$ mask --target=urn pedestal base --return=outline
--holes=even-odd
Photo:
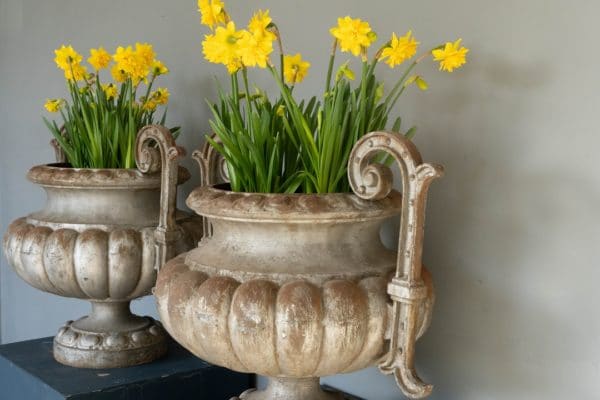
[[[326,392],[321,389],[319,378],[268,378],[268,384],[266,390],[261,390],[251,389],[243,393],[238,397],[231,400],[325,400],[343,400],[343,396],[339,393]]]
[[[124,302],[92,302],[92,314],[75,321],[68,321],[59,331],[54,340],[53,350],[54,358],[59,362],[69,366],[81,368],[116,368],[134,366],[150,362],[164,356],[167,351],[167,334],[159,322],[150,317],[141,317],[131,314],[129,307],[129,301]]]

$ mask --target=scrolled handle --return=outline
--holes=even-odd
[[[197,163],[199,168],[201,181],[201,186],[209,186],[221,183],[229,182],[228,172],[226,162],[222,155],[207,141],[206,141],[202,148],[196,150],[192,153],[192,157]],[[210,223],[206,217],[203,217],[203,228],[204,236],[210,236],[211,230]],[[213,133],[212,139],[219,141],[218,137]]]
[[[175,255],[174,245],[181,237],[182,233],[175,221],[177,186],[179,163],[179,158],[185,155],[185,149],[176,145],[175,141],[169,130],[162,126],[156,125],[149,125],[142,128],[138,133],[136,141],[136,166],[143,173],[152,173],[161,172],[160,212],[158,225],[155,230],[156,252],[156,262],[155,266],[157,270]]]
[[[392,189],[393,177],[390,169],[383,165],[371,163],[372,159],[383,152],[390,154],[397,162],[401,173],[402,189],[402,206],[396,272],[388,286],[387,291],[393,301],[392,318],[392,333],[389,351],[378,365],[384,374],[393,374],[398,385],[405,395],[411,398],[423,398],[431,393],[433,386],[422,381],[414,368],[415,344],[419,332],[418,321],[419,306],[427,299],[427,290],[421,276],[423,239],[426,201],[428,188],[432,180],[443,175],[443,168],[439,165],[424,163],[415,145],[401,134],[381,131],[370,133],[364,136],[355,144],[348,162],[348,174],[350,185],[355,194],[363,199],[374,200],[386,197]]]

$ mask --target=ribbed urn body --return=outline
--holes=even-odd
[[[296,378],[317,377],[358,370],[373,365],[386,351],[391,310],[391,302],[385,288],[395,270],[397,253],[382,246],[380,231],[383,221],[400,213],[401,197],[396,191],[379,201],[363,201],[353,194],[291,195],[237,193],[204,186],[191,193],[187,201],[189,208],[210,219],[213,234],[202,239],[198,247],[171,260],[160,270],[155,292],[162,321],[168,332],[182,345],[204,360],[235,370],[276,377]],[[424,273],[430,296],[420,310],[420,331],[426,329],[434,296],[428,275]]]
[[[136,170],[76,169],[50,165],[32,167],[28,174],[28,179],[44,188],[48,197],[44,209],[12,222],[4,237],[4,250],[10,264],[21,278],[31,285],[41,290],[63,296],[83,299],[125,301],[149,294],[156,280],[154,229],[158,222],[160,202],[160,175],[145,175]],[[187,233],[179,245],[180,252],[192,246],[193,239]],[[182,179],[186,178],[187,172],[182,171]]]

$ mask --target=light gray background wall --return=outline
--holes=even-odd
[[[600,144],[598,128],[600,107],[599,54],[598,50],[600,3],[596,1],[489,0],[421,1],[229,1],[227,4],[237,21],[247,21],[252,9],[269,7],[283,31],[289,51],[301,51],[313,64],[310,76],[300,90],[306,94],[320,89],[330,42],[326,32],[338,15],[348,14],[369,19],[381,37],[410,29],[425,46],[462,36],[471,50],[467,67],[450,75],[437,72],[431,64],[421,70],[431,85],[428,93],[411,93],[401,101],[401,115],[420,127],[416,142],[426,159],[446,165],[447,175],[431,189],[424,260],[434,274],[438,297],[433,324],[418,346],[418,368],[424,377],[437,385],[432,399],[600,399],[600,321],[597,310],[600,299],[598,288],[600,171],[595,158]],[[121,0],[86,1],[78,0],[0,0],[0,230],[4,231],[10,221],[42,206],[43,192],[26,181],[24,175],[31,165],[50,161],[49,135],[41,122],[44,98],[65,95],[61,76],[52,63],[52,50],[64,42],[82,50],[101,44],[112,50],[117,44],[149,41],[173,72],[162,81],[173,92],[169,120],[183,126],[182,144],[191,150],[201,144],[201,134],[208,130],[205,97],[214,98],[212,75],[225,76],[223,70],[202,61],[200,44],[204,30],[198,23],[195,1]],[[65,299],[36,291],[19,280],[3,259],[0,273],[1,341],[9,342],[54,334],[62,322],[88,312],[84,302]],[[372,400],[401,399],[391,378],[380,376],[374,369],[326,380]],[[134,305],[136,312],[155,314],[152,299],[147,298]],[[389,83],[393,75],[384,68],[384,75]],[[187,194],[197,180],[184,187]]]

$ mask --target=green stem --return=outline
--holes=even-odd
[[[337,48],[337,39],[335,39],[333,44],[329,62],[326,80],[326,84],[325,93],[329,92],[331,84],[331,78],[334,64],[336,48]]]

